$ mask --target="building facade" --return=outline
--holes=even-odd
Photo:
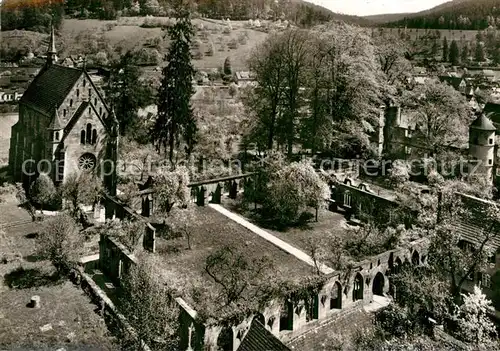
[[[108,158],[116,155],[116,151],[109,148],[116,148],[117,130],[117,120],[84,68],[80,69],[57,65],[54,30],[52,30],[46,64],[34,79],[19,102],[19,120],[12,128],[9,156],[9,168],[15,182],[21,182],[27,188],[40,172],[48,173],[56,184],[60,184],[68,175],[82,171],[102,171],[106,162],[114,165],[116,160]],[[112,177],[112,172],[101,172],[100,174]]]

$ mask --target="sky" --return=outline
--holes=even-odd
[[[416,12],[428,9],[441,4],[449,0],[306,0],[306,1],[320,5],[336,12],[352,15],[364,16],[369,15],[391,13],[395,13]]]

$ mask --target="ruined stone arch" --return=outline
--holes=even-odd
[[[232,328],[228,326],[224,327],[223,327],[219,334],[217,338],[217,346],[219,350],[224,351],[233,351],[234,349],[234,333]]]
[[[353,285],[352,297],[353,301],[361,300],[363,299],[364,285],[364,280],[362,275],[358,272],[355,276],[354,278]]]
[[[374,295],[384,296],[383,295],[385,285],[385,281],[386,279],[383,274],[379,271],[380,272],[377,272],[373,280],[372,287],[372,291]]]
[[[330,310],[333,309],[341,309],[342,307],[342,287],[340,283],[341,282],[336,281],[332,287],[330,291]]]
[[[417,250],[414,250],[413,254],[412,255],[412,260],[411,260],[413,265],[420,265],[420,256]]]

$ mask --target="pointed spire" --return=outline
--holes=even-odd
[[[55,26],[51,25],[51,31],[48,48],[47,53],[47,64],[52,64],[56,62],[57,60],[57,55],[56,57],[57,52],[55,46],[55,34],[54,27]]]

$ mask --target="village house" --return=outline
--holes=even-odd
[[[19,120],[12,128],[9,155],[9,169],[14,181],[23,183],[25,187],[29,186],[40,172],[48,172],[56,184],[63,182],[68,175],[80,171],[102,171],[103,160],[110,160],[105,167],[110,167],[115,158],[117,141],[117,121],[90,77],[86,70],[61,66],[57,64],[54,32],[52,29],[46,63],[28,87],[19,102]],[[107,172],[109,176],[107,180],[110,188],[114,182],[112,172]]]

